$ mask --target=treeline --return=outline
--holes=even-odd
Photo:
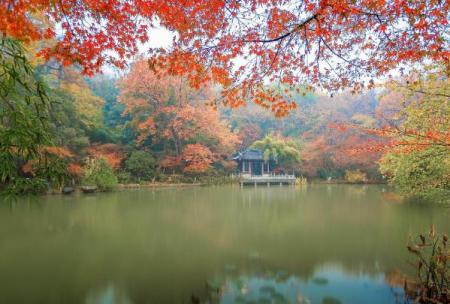
[[[275,173],[292,173],[312,179],[358,183],[392,181],[405,193],[421,194],[449,190],[449,97],[448,75],[437,67],[425,77],[415,75],[401,83],[390,82],[384,88],[358,95],[346,94],[330,97],[299,86],[295,92],[290,92],[297,105],[285,118],[276,118],[273,113],[251,102],[237,109],[219,107],[218,88],[205,84],[194,90],[186,78],[168,75],[163,71],[153,71],[146,60],[136,61],[124,77],[99,76],[88,78],[81,76],[76,66],[62,66],[53,62],[36,62],[30,50],[25,51],[17,41],[2,39],[1,72],[8,77],[1,78],[0,138],[1,142],[1,188],[11,193],[43,192],[66,185],[91,185],[107,191],[119,183],[166,182],[190,182],[227,176],[236,171],[236,165],[231,159],[232,155],[250,147],[260,149],[266,159],[273,159],[276,163]],[[284,88],[270,87],[283,93]]]
[[[351,149],[368,141],[377,139],[373,135],[360,132],[342,132],[338,126],[342,125],[355,124],[374,127],[380,124],[374,114],[379,104],[375,92],[371,91],[361,95],[343,94],[334,97],[312,93],[305,89],[301,89],[293,97],[297,104],[297,109],[292,111],[283,119],[276,118],[269,112],[255,105],[251,104],[233,111],[229,110],[225,112],[233,127],[237,129],[244,139],[242,143],[242,148],[249,146],[256,140],[260,140],[265,137],[276,138],[278,142],[282,141],[290,142],[291,147],[295,145],[299,155],[290,159],[289,171],[313,179],[336,181],[345,181],[346,174],[362,176],[358,182],[379,182],[384,180],[378,170],[377,161],[380,157],[381,153],[369,153],[356,157],[351,153]]]

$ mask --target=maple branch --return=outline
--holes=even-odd
[[[304,21],[300,24],[297,25],[293,30],[275,38],[271,39],[265,39],[245,40],[241,41],[246,43],[250,42],[255,43],[269,43],[276,42],[278,41],[286,38],[298,31],[298,30],[302,28],[309,23],[314,20],[316,20],[319,15],[319,14],[316,13]]]
[[[349,64],[356,67],[361,68],[361,66],[358,66],[351,61],[345,58],[339,54],[334,51],[324,39],[323,37],[320,37],[320,41],[322,41],[326,47],[326,48],[330,50],[330,52],[336,56],[337,57]]]

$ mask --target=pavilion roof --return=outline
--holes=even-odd
[[[236,160],[264,160],[263,152],[257,149],[247,149],[247,150],[240,152],[232,159]]]

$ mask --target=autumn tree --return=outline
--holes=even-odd
[[[249,123],[251,124],[244,124],[239,127],[238,131],[238,135],[241,141],[240,149],[243,150],[247,148],[254,142],[257,140],[261,139],[263,135],[261,128],[258,124],[254,123]]]
[[[450,188],[450,86],[448,75],[438,70],[434,73],[424,78],[414,74],[407,83],[388,83],[388,92],[383,98],[383,107],[379,112],[385,119],[386,125],[379,129],[366,130],[369,132],[373,132],[389,140],[386,146],[381,147],[375,146],[375,149],[382,149],[385,153],[381,161],[381,171],[390,177],[391,181],[404,193],[411,195],[431,195],[437,193],[448,195]]]
[[[48,96],[52,102],[51,113],[51,128],[53,139],[56,145],[63,146],[77,152],[77,156],[83,157],[86,156],[88,146],[92,143],[105,143],[118,141],[116,137],[106,128],[103,122],[102,108],[105,102],[100,97],[95,96],[83,77],[74,67],[58,67],[58,71],[56,72],[46,64],[36,66],[40,76],[44,78],[51,86],[47,91]]]
[[[207,170],[214,161],[214,156],[212,152],[206,147],[200,144],[189,144],[183,149],[182,158],[184,162],[184,172],[203,172]]]
[[[108,143],[110,144],[95,144],[90,146],[87,151],[90,156],[96,158],[100,158],[104,159],[113,170],[117,170],[121,168],[123,162],[126,156],[126,152],[124,148],[116,144]]]
[[[154,151],[164,156],[160,163],[162,167],[195,168],[196,170],[208,168],[213,160],[217,162],[224,161],[234,150],[239,141],[237,135],[230,131],[228,124],[220,118],[220,114],[214,107],[205,105],[211,100],[211,88],[206,86],[198,90],[190,88],[183,77],[168,76],[162,77],[150,71],[145,61],[140,61],[135,63],[129,74],[120,81],[121,92],[118,100],[125,105],[124,115],[130,115],[131,119],[130,123],[137,134],[136,142],[137,146],[148,146]],[[193,160],[190,156],[195,149],[205,156],[205,165],[197,165],[198,160]]]
[[[54,2],[49,1],[7,0],[0,4],[0,32],[8,37],[25,41],[41,40],[58,36],[54,44],[41,48],[40,55],[47,59],[54,58],[65,64],[77,63],[86,74],[97,72],[105,63],[123,67],[131,56],[137,53],[139,43],[151,40],[146,31],[156,25],[160,25],[174,32],[176,38],[170,48],[161,50],[151,49],[153,67],[161,65],[171,74],[187,75],[190,85],[198,89],[202,84],[212,81],[222,85],[220,100],[231,106],[239,106],[250,100],[272,110],[279,116],[285,115],[296,105],[281,93],[264,86],[266,80],[290,86],[306,83],[332,91],[348,86],[356,91],[373,84],[373,79],[409,64],[431,61],[447,64],[449,59],[448,23],[449,1],[408,1],[362,0],[355,1],[321,0],[288,1],[282,0],[206,1],[190,0],[182,2],[175,0],[135,1],[129,0],[95,1],[91,0]],[[37,12],[48,19],[48,26],[43,27],[32,20]]]

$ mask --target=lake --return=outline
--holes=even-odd
[[[241,189],[237,186],[129,190],[110,193],[20,198],[15,203],[0,203],[0,303],[131,303],[317,303],[321,304],[352,303],[395,303],[402,300],[401,273],[411,272],[411,257],[405,247],[408,237],[428,230],[431,223],[441,232],[450,233],[450,209],[437,205],[402,203],[384,186],[312,185],[302,188],[286,187],[250,187]]]

